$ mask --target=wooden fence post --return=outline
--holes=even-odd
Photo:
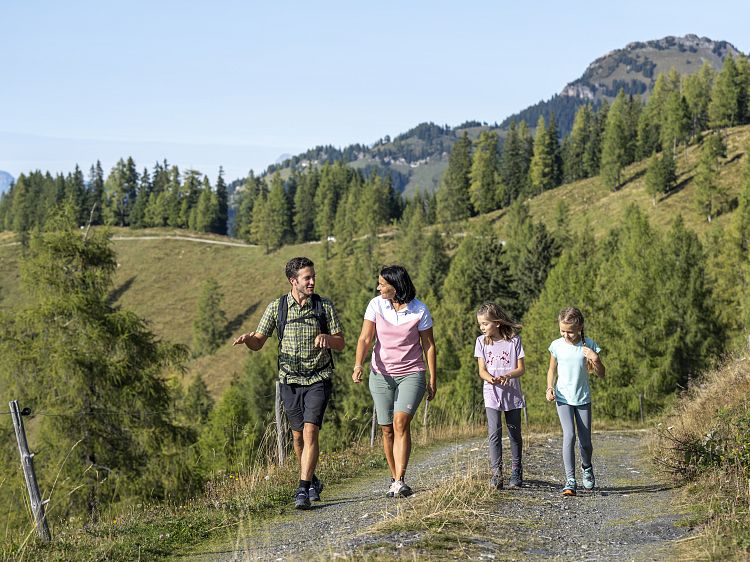
[[[33,458],[34,454],[29,452],[28,445],[22,420],[17,401],[14,400],[9,403],[13,423],[16,435],[22,466],[30,500],[32,510],[38,535],[45,542],[51,542],[51,535],[47,523],[44,511],[44,507],[47,502],[41,500],[41,496],[35,474],[33,464]]]
[[[281,389],[280,382],[276,380],[275,412],[275,417],[277,432],[277,446],[278,462],[279,466],[283,466],[285,462],[286,450],[286,430],[282,413]]]
[[[373,448],[374,446],[375,437],[377,421],[377,415],[375,407],[373,407],[372,421],[371,425],[370,448]]]
[[[643,393],[639,393],[639,399],[640,419],[640,423],[643,424],[644,422],[644,414],[643,397]]]

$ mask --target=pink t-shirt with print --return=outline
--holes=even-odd
[[[517,368],[518,359],[525,357],[520,336],[516,335],[509,340],[494,341],[490,344],[484,344],[485,335],[481,335],[477,338],[475,346],[475,357],[484,359],[486,368],[490,375],[499,376]],[[520,378],[512,378],[507,385],[492,385],[485,381],[483,385],[483,392],[485,407],[503,411],[507,411],[525,407],[525,400],[521,388]]]
[[[411,300],[401,311],[396,311],[389,300],[377,296],[369,302],[364,318],[375,323],[377,339],[373,349],[371,365],[372,370],[382,375],[401,376],[426,371],[419,332],[431,328],[433,324],[432,318],[426,305],[417,299]]]

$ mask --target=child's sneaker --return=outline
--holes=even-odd
[[[490,480],[490,485],[494,488],[498,490],[503,490],[503,479],[502,475],[498,473],[493,475]]]
[[[522,468],[520,467],[512,470],[512,472],[509,481],[509,487],[514,488],[521,487],[523,482],[523,475]]]
[[[565,485],[563,488],[562,493],[565,496],[576,496],[576,480],[572,478],[568,478]]]
[[[593,466],[589,466],[588,468],[582,468],[582,479],[583,487],[587,490],[592,490],[595,485],[595,478],[593,470]]]

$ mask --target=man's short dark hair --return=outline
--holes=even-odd
[[[406,269],[399,265],[384,266],[380,271],[380,275],[384,280],[395,288],[396,292],[394,300],[401,305],[412,301],[416,296],[416,291],[414,286]]]
[[[307,267],[314,267],[314,263],[308,258],[304,257],[295,257],[288,261],[285,268],[286,278],[288,279],[297,278],[299,271]]]

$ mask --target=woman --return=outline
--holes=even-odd
[[[384,450],[391,474],[391,483],[387,497],[406,497],[413,492],[404,480],[411,449],[410,423],[426,391],[428,400],[432,400],[436,392],[436,350],[432,327],[432,318],[426,305],[415,298],[415,288],[405,268],[395,265],[383,267],[377,280],[379,296],[372,299],[366,309],[361,334],[358,340],[352,377],[355,383],[361,383],[363,372],[363,362],[373,340],[377,338],[373,351],[370,367],[369,386],[375,405],[378,422],[382,429]],[[425,371],[429,369],[429,384],[425,380]]]

